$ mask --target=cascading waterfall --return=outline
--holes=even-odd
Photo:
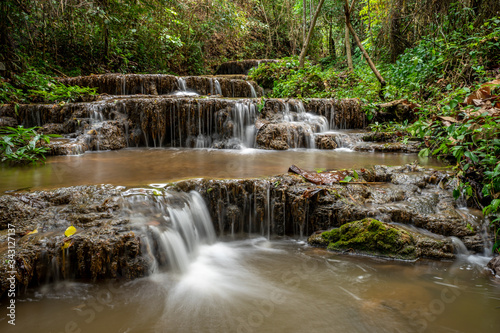
[[[183,193],[166,192],[155,190],[131,189],[124,193],[125,205],[124,210],[130,219],[132,226],[142,231],[143,247],[143,253],[147,255],[151,263],[151,272],[156,272],[167,269],[180,273],[186,272],[190,262],[197,256],[200,246],[213,244],[216,240],[216,236],[208,210],[202,198],[197,192]]]
[[[216,79],[214,79],[214,83],[215,93],[217,95],[222,95],[222,91],[219,81]]]
[[[177,81],[178,87],[179,90],[185,92],[187,91],[187,87],[185,79],[181,77],[177,77]]]
[[[283,112],[283,121],[289,123],[295,124],[300,127],[300,131],[296,128],[288,128],[289,136],[288,134],[289,139],[288,144],[293,148],[299,148],[300,136],[304,136],[304,140],[306,144],[306,148],[312,149],[316,148],[316,135],[322,133],[329,131],[330,125],[326,117],[306,112],[305,108],[302,102],[300,101],[295,105],[293,105],[288,102],[283,103],[282,114]],[[292,106],[297,111],[291,112]]]
[[[242,145],[247,148],[251,148],[254,146],[255,138],[255,132],[256,110],[255,104],[251,103],[236,103],[232,110],[231,115],[233,123],[233,137],[239,140]]]
[[[249,97],[253,98],[257,98],[257,94],[255,90],[255,89],[251,83],[247,81],[247,83],[250,88],[251,96]]]

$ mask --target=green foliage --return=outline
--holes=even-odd
[[[452,31],[449,35],[434,39],[424,38],[413,48],[407,49],[398,59],[395,64],[390,66],[386,71],[390,78],[391,84],[408,94],[418,94],[427,98],[442,91],[434,83],[439,80],[447,83],[445,90],[450,91],[453,87],[448,83],[459,82],[472,82],[476,79],[483,76],[487,67],[500,61],[500,18],[494,18],[484,23],[478,30],[471,26],[466,26],[459,30]]]
[[[486,113],[480,114],[471,113],[465,121],[446,126],[440,121],[432,121],[422,118],[407,127],[408,132],[425,140],[426,146],[420,151],[420,156],[433,156],[454,161],[458,176],[461,180],[453,193],[455,198],[463,197],[467,200],[472,200],[479,206],[483,207],[484,216],[489,216],[492,226],[498,229],[500,223],[500,119],[491,116]]]
[[[274,88],[269,97],[279,98],[284,97],[314,97],[324,92],[324,85],[320,66],[313,66],[310,62],[306,62],[305,68],[299,70],[299,62],[297,57],[285,58],[276,63],[265,63],[258,66],[260,67],[250,70],[249,77],[265,88]]]
[[[96,95],[96,88],[92,88],[75,86],[67,86],[58,82],[49,76],[39,73],[36,69],[31,69],[19,75],[14,75],[13,85],[9,83],[2,80],[0,87],[0,103],[23,103],[44,102],[48,103],[63,102],[73,102],[87,100]]]
[[[51,137],[60,137],[57,135],[48,135],[38,134],[36,131],[37,127],[27,128],[20,126],[16,128],[10,127],[0,128],[0,161],[15,164],[23,164],[30,163],[35,164],[42,159],[45,160],[45,155],[50,149],[42,144],[44,143],[49,143]]]
[[[6,23],[7,40],[14,46],[6,48],[10,53],[9,58],[14,60],[20,68],[27,64],[48,72],[63,73],[73,76],[109,72],[134,73],[207,74],[224,59],[258,58],[273,57],[277,54],[288,54],[288,28],[292,23],[285,7],[289,5],[287,0],[268,2],[218,0],[210,1],[118,0],[68,0],[63,3],[55,1],[28,1],[20,5],[19,1],[5,0],[1,6],[0,19]],[[272,20],[275,39],[267,43],[270,27],[266,20]]]

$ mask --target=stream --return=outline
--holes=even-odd
[[[109,75],[65,79],[67,84],[91,85],[113,96],[95,102],[58,105],[26,105],[17,110],[1,105],[0,116],[22,117],[26,126],[39,126],[66,134],[52,145],[53,153],[69,156],[50,156],[44,165],[12,168],[0,165],[0,192],[12,207],[4,207],[24,230],[17,236],[27,257],[38,274],[16,293],[16,326],[9,325],[5,310],[10,298],[0,298],[0,332],[91,332],[95,333],[186,332],[386,332],[390,333],[453,332],[500,332],[500,282],[485,266],[492,257],[481,213],[456,204],[445,181],[448,175],[413,169],[415,164],[437,170],[447,169],[437,160],[419,157],[398,142],[364,142],[365,114],[356,100],[257,100],[264,93],[258,85],[241,80],[207,77],[178,78],[167,75]],[[306,239],[315,231],[349,222],[351,216],[380,218],[431,238],[438,243],[446,239],[450,246],[449,260],[391,260],[373,256],[335,253],[308,245]],[[292,164],[309,171],[370,168],[377,165],[406,166],[411,170],[376,169],[370,183],[311,188],[300,177],[282,176]],[[64,186],[112,184],[64,191]],[[78,230],[74,236],[64,236],[64,230],[74,224]],[[167,183],[188,179],[174,192]],[[110,275],[119,277],[120,269],[131,273],[122,279],[109,279]],[[199,94],[230,98],[190,98]],[[38,246],[41,256],[33,256],[30,246]],[[262,178],[239,183],[230,179]],[[421,222],[420,229],[411,225],[412,220]],[[7,247],[1,244],[0,254],[5,255]],[[434,235],[424,226],[443,233]]]
[[[197,257],[191,262],[184,274],[157,273],[149,277],[129,282],[93,284],[66,282],[51,284],[29,292],[18,299],[17,316],[20,320],[14,329],[3,319],[0,323],[2,332],[164,332],[485,332],[497,333],[500,326],[500,285],[492,281],[479,265],[472,264],[464,258],[453,262],[435,262],[431,261],[407,262],[388,261],[374,258],[339,255],[312,248],[292,239],[278,239],[253,238],[242,240],[225,239],[214,244],[201,246]]]
[[[417,161],[420,165],[434,167],[443,166],[437,160],[419,157],[415,154],[377,153],[369,153],[338,149],[333,151],[300,149],[284,151],[271,151],[254,149],[234,150],[200,149],[166,149],[130,148],[117,151],[90,152],[82,155],[49,157],[46,163],[35,167],[31,166],[16,168],[0,166],[0,192],[10,191],[25,188],[36,190],[88,184],[108,184],[130,186],[173,181],[188,178],[244,178],[270,176],[286,173],[290,165],[295,164],[310,170],[319,169],[367,168],[376,165],[402,165]]]

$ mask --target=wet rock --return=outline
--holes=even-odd
[[[411,153],[418,153],[420,150],[420,142],[409,142],[405,144],[400,142],[376,143],[371,143],[365,142],[367,143],[361,143],[357,144],[352,148],[356,151],[381,152],[388,152]]]
[[[261,126],[257,132],[256,138],[257,148],[263,149],[286,150],[290,148],[302,148],[311,146],[310,140],[313,140],[313,133],[310,125],[301,123],[268,123]]]
[[[487,267],[492,270],[492,271],[496,276],[500,276],[500,256],[496,256],[488,263]]]
[[[169,184],[167,191],[188,192],[195,189],[204,199],[216,230],[221,235],[228,233],[304,236],[358,221],[369,232],[367,218],[379,220],[372,228],[398,236],[394,242],[372,243],[370,250],[397,256],[439,258],[451,258],[452,251],[448,236],[458,237],[470,251],[483,252],[480,234],[467,226],[468,217],[458,212],[450,190],[439,185],[450,175],[446,172],[425,169],[412,165],[399,167],[377,166],[364,172],[358,170],[360,184],[349,183],[326,185],[315,185],[294,174],[288,174],[260,179],[191,179]],[[17,279],[20,288],[49,281],[56,276],[89,280],[97,280],[116,277],[133,278],[147,274],[152,260],[144,248],[142,229],[132,222],[130,213],[135,211],[124,204],[125,189],[111,186],[78,186],[48,191],[16,193],[0,197],[0,280],[2,284],[1,295],[5,290],[7,227],[9,223],[15,225],[17,248],[16,262],[19,268]],[[152,214],[145,204],[155,205],[161,192],[146,197],[148,189],[136,189],[134,191],[147,201],[140,201],[136,207],[145,207],[145,214]],[[69,238],[64,236],[64,231],[73,224],[78,232]],[[148,221],[154,226],[163,216],[153,214]],[[418,226],[435,234],[429,235],[409,227]],[[321,245],[323,240],[310,240],[316,245]],[[363,184],[369,179],[378,184]],[[433,182],[435,178],[442,179],[439,183]],[[356,244],[346,243],[351,249]]]
[[[411,122],[417,119],[416,111],[419,106],[415,104],[409,102],[405,100],[402,100],[381,104],[381,108],[374,116],[373,121],[379,123],[392,121],[401,122],[407,120]]]
[[[122,128],[122,124],[118,121],[106,121],[97,126],[91,129],[86,133],[88,149],[91,150],[114,150],[121,149],[127,147],[127,143],[125,138],[124,131]]]
[[[311,236],[308,241],[311,245],[324,247],[327,242],[327,249],[332,251],[351,252],[375,255],[403,259],[429,258],[438,259],[449,259],[454,258],[453,247],[449,240],[440,240],[431,238],[412,231],[406,230],[398,226],[392,225],[369,218],[345,224],[338,228],[325,232]]]
[[[358,99],[345,99],[341,100],[329,99],[310,99],[303,102],[299,100],[288,99],[284,100],[278,99],[267,99],[261,112],[262,118],[275,122],[282,122],[284,113],[293,115],[299,113],[306,112],[325,117],[330,129],[351,129],[364,128],[367,122],[365,112],[361,110],[361,105]]]
[[[60,123],[57,124],[53,123],[47,123],[49,124],[44,124],[40,130],[39,128],[39,132],[43,134],[58,134],[58,135],[67,133],[64,128],[64,125]]]
[[[312,173],[314,172],[309,172],[298,167],[292,164],[288,171],[299,175],[303,177],[308,181],[317,185],[332,185],[333,183],[337,183],[344,180],[349,174],[349,171],[322,172]]]
[[[49,191],[17,194],[0,196],[0,244],[7,244],[7,223],[14,225],[16,233],[16,277],[18,290],[21,291],[31,285],[36,285],[50,281],[58,277],[62,279],[78,279],[94,281],[106,278],[115,278],[119,277],[130,279],[145,276],[150,264],[142,254],[140,237],[136,234],[128,220],[122,217],[121,208],[121,190],[110,186],[80,186]],[[1,283],[0,296],[4,293],[7,287],[8,257],[7,246],[0,248],[0,279]],[[78,230],[73,236],[65,237],[64,232],[71,224]]]
[[[18,124],[17,120],[15,118],[11,117],[0,117],[0,127],[8,126],[9,127],[16,127]]]
[[[328,149],[326,150],[336,149],[338,146],[335,137],[335,135],[317,135],[315,138],[316,148],[321,149]]]
[[[263,90],[255,82],[235,79],[206,77],[201,76],[179,77],[170,75],[148,74],[105,74],[103,75],[93,75],[59,79],[60,82],[69,85],[76,85],[97,88],[99,94],[120,95],[167,95],[185,88],[189,91],[193,91],[201,95],[214,95],[221,93],[223,97],[252,97],[254,91],[257,98],[263,95]],[[217,92],[217,85],[216,80],[220,86],[221,91]]]
[[[362,137],[362,140],[366,142],[390,142],[394,141],[397,137],[394,133],[390,132],[370,132]]]
[[[77,139],[65,139],[63,138],[51,139],[49,144],[47,145],[50,149],[48,155],[58,156],[59,155],[77,155],[82,154],[88,150],[89,150],[89,146],[84,138],[81,137]]]
[[[256,138],[247,129],[254,125],[259,137],[257,146],[266,149],[283,149],[315,146],[314,134],[328,129],[327,117],[312,114],[317,111],[332,116],[332,109],[338,110],[334,114],[344,116],[340,111],[358,116],[357,120],[345,123],[345,126],[358,126],[358,117],[365,117],[358,104],[350,100],[343,101],[331,100],[311,101],[305,104],[297,100],[266,100],[263,112],[257,112],[260,101],[249,99],[239,99],[199,98],[156,96],[128,96],[126,97],[104,97],[98,101],[86,103],[46,104],[20,105],[16,116],[13,105],[0,105],[0,115],[14,115],[19,123],[26,127],[43,126],[43,134],[63,134],[65,139],[75,139],[79,143],[59,141],[53,144],[52,154],[71,154],[97,149],[94,138],[98,138],[99,128],[123,135],[127,146],[176,147],[197,147],[236,148],[244,144],[253,146]],[[99,149],[118,149],[123,146],[123,140],[113,139],[111,143],[99,144]],[[320,146],[331,149],[334,145],[333,136],[327,139],[319,139]],[[89,136],[90,141],[83,140],[81,136]],[[110,130],[114,125],[120,130]],[[230,139],[240,140],[239,144]],[[345,141],[336,139],[336,143]],[[111,121],[116,123],[101,124]]]
[[[279,60],[265,59],[259,60],[251,60],[233,61],[224,63],[219,66],[216,71],[216,75],[248,75],[249,70],[252,68],[257,67],[262,63],[275,63]]]

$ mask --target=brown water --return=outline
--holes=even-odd
[[[77,156],[60,156],[48,158],[46,164],[35,167],[12,167],[0,166],[0,192],[10,191],[24,188],[45,189],[87,184],[140,185],[190,178],[208,177],[217,178],[241,178],[277,175],[285,173],[292,164],[308,170],[321,169],[364,168],[379,164],[390,165],[402,165],[416,161],[425,166],[440,166],[440,163],[433,159],[419,158],[417,154],[371,153],[355,152],[338,149],[333,151],[317,150],[268,151],[251,149],[243,150],[172,149],[171,149],[150,149],[144,148],[90,153]]]
[[[413,263],[340,255],[308,247],[293,240],[268,240],[260,238],[239,241],[232,240],[201,247],[198,256],[192,260],[187,272],[182,275],[164,273],[126,283],[85,284],[72,282],[48,285],[17,298],[16,327],[8,325],[4,315],[5,301],[0,312],[0,332],[123,332],[343,332],[468,332],[497,333],[500,328],[500,287],[481,266],[474,264],[475,257],[464,258],[454,263],[420,261]]]

